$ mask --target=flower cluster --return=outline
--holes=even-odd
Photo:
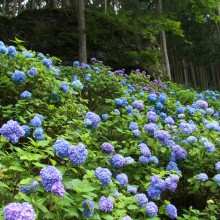
[[[57,140],[56,141],[54,144],[53,149],[55,153],[57,153],[60,158],[67,158],[69,154],[68,151],[69,146],[70,148],[70,144],[65,139],[61,138]]]
[[[157,130],[156,132],[155,130],[154,136],[157,140],[158,138],[158,141],[162,144],[167,144],[168,140],[172,137],[171,136],[168,131],[162,130]]]
[[[197,179],[203,182],[208,180],[208,178],[207,174],[203,173],[201,173],[197,175]]]
[[[19,203],[11,203],[5,206],[4,211],[4,219],[7,220],[34,220],[36,215],[35,216],[35,212],[31,204],[25,202],[21,204]]]
[[[183,148],[182,149],[179,145],[176,145],[172,146],[170,161],[173,161],[185,159],[187,155],[187,151]]]
[[[63,83],[62,81],[61,88],[64,93],[67,93],[69,90],[69,84],[68,83],[64,81]]]
[[[132,105],[135,109],[136,108],[141,111],[142,109],[143,111],[144,106],[142,101],[141,100],[137,100],[133,102]]]
[[[83,210],[83,215],[87,217],[92,217],[94,212],[94,202],[91,201],[87,199],[82,202]]]
[[[105,168],[98,167],[97,169],[96,167],[95,173],[94,171],[96,177],[98,177],[99,181],[104,185],[102,186],[106,186],[110,184],[111,180],[112,174],[109,169]]]
[[[112,156],[110,160],[110,162],[111,166],[117,168],[121,168],[125,166],[126,164],[125,158],[121,155],[119,154],[115,154],[117,155]]]
[[[84,145],[81,143],[80,143],[76,146],[72,146],[72,145],[68,147],[68,158],[70,162],[76,165],[79,165],[84,164],[88,154],[88,152]]]
[[[144,126],[144,130],[149,133],[149,134],[154,135],[154,133],[158,128],[158,126],[154,123],[148,123],[150,124],[147,124]]]
[[[159,176],[155,175],[150,178],[150,186],[147,191],[148,195],[153,199],[157,199],[160,195],[162,191],[164,191],[166,187],[164,179],[163,181]]]
[[[105,212],[111,212],[113,209],[113,203],[111,199],[111,198],[106,197],[102,196],[99,201],[98,206],[100,211]]]
[[[114,148],[110,143],[106,142],[104,142],[101,146],[101,148],[104,152],[108,154],[112,154],[114,152]]]
[[[36,189],[36,188],[38,184],[38,183],[39,182],[35,181],[31,184],[19,187],[19,192],[21,192],[25,194],[27,194],[31,192]]]
[[[129,104],[128,103],[128,102],[126,98],[116,98],[115,100],[115,104],[119,106],[123,106],[123,107]]]
[[[21,71],[15,70],[15,71],[12,76],[12,80],[16,83],[24,83],[26,78],[25,73]]]
[[[25,132],[22,126],[19,125],[17,121],[9,120],[5,125],[4,123],[0,129],[0,134],[4,136],[7,140],[11,141],[12,144],[14,144],[18,143],[19,139],[20,138],[24,136],[25,134]]]
[[[156,123],[157,119],[157,114],[155,112],[151,111],[149,111],[146,116],[148,120],[152,123]]]
[[[168,215],[168,217],[172,219],[176,219],[177,215],[177,210],[175,206],[171,204],[167,204],[169,205],[166,205],[165,209]]]
[[[148,202],[148,199],[146,195],[142,193],[138,193],[140,194],[136,194],[135,197],[137,198],[139,205],[140,208],[144,207]]]
[[[126,174],[122,173],[120,175],[119,173],[116,177],[116,179],[120,184],[122,186],[126,186],[124,185],[128,184],[128,178]]]
[[[156,216],[158,212],[158,208],[156,204],[153,202],[148,202],[146,206],[146,210],[149,216],[152,217]]]
[[[52,166],[48,166],[44,168],[40,171],[41,181],[41,182],[43,186],[46,191],[49,191],[61,198],[63,197],[65,192],[64,187],[61,181],[62,181],[62,176],[61,172],[56,169],[56,167]]]
[[[83,88],[84,87],[80,80],[77,79],[72,82],[72,87],[76,90],[77,90],[81,91]]]
[[[32,95],[29,91],[25,91],[21,93],[20,96],[20,97],[24,99],[25,98],[31,98],[32,96]]]
[[[34,67],[33,67],[26,72],[31,76],[36,76],[38,73],[36,68]]]
[[[85,125],[90,127],[94,129],[99,127],[99,122],[101,121],[100,117],[96,114],[92,112],[87,112],[86,115],[86,120],[85,118],[84,123]]]

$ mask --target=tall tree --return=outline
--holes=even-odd
[[[84,0],[77,0],[78,14],[78,26],[79,44],[79,61],[83,63],[87,63],[87,58],[86,41],[86,36],[85,19],[85,4]]]

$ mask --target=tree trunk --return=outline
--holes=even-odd
[[[165,62],[166,70],[168,79],[171,80],[171,73],[169,59],[168,55],[167,48],[166,38],[165,31],[162,31],[161,34],[161,39],[162,43],[163,51]],[[158,8],[159,14],[162,14],[162,0],[158,0]]]
[[[196,88],[196,81],[195,72],[192,62],[190,62],[191,74],[192,74],[193,84],[194,88]]]
[[[57,8],[57,0],[50,0],[49,3],[49,7],[53,9]]]
[[[38,8],[40,9],[42,5],[42,0],[38,0]]]
[[[187,68],[186,63],[184,57],[182,61],[183,62],[183,66],[184,78],[185,86],[188,86],[188,82],[187,73]]]
[[[18,15],[21,9],[21,1],[23,0],[18,0]]]
[[[62,0],[62,7],[64,7],[68,6],[69,2],[68,0]]]
[[[6,14],[6,0],[4,0],[3,3],[2,15],[5,16],[6,16],[7,12]]]
[[[32,0],[31,3],[31,9],[34,10],[35,8],[35,0]]]
[[[107,0],[104,0],[104,2],[105,14],[107,13]]]
[[[13,0],[13,7],[12,12],[12,16],[16,16],[17,8],[17,0]]]
[[[87,59],[86,42],[86,37],[85,20],[85,7],[84,0],[77,0],[78,14],[78,26],[79,44],[79,61],[83,63],[87,63]]]

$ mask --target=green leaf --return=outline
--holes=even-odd
[[[129,210],[133,210],[138,209],[138,206],[132,204],[127,207]]]
[[[10,189],[6,184],[0,181],[0,188],[6,188]]]
[[[21,180],[19,184],[24,185],[29,183],[34,179],[30,178],[26,178],[26,179]]]
[[[9,170],[13,170],[23,172],[27,170],[19,166],[11,166],[10,165]]]

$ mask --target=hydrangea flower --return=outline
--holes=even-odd
[[[164,108],[161,102],[157,102],[156,105],[156,109],[161,110]]]
[[[120,175],[119,173],[116,177],[116,179],[120,184],[122,186],[126,186],[124,185],[128,184],[128,178],[126,174],[122,173]]]
[[[127,99],[125,98],[115,98],[115,104],[119,106],[123,106],[123,107],[127,105],[128,105]]]
[[[37,114],[30,122],[30,125],[34,127],[40,127],[42,123],[42,121]]]
[[[133,164],[135,162],[133,158],[131,157],[125,157],[125,160],[126,164]]]
[[[169,116],[164,120],[165,124],[171,125],[175,125],[173,124],[175,123],[172,117]]]
[[[9,53],[8,52],[8,50],[6,46],[4,45],[0,45],[0,53],[5,54]]]
[[[112,174],[109,169],[105,168],[98,167],[98,169],[97,167],[94,173],[95,173],[95,176],[97,176],[99,180],[103,185],[104,186],[106,186],[110,184],[111,180]]]
[[[29,69],[27,73],[32,76],[36,76],[38,73],[36,68],[34,67],[33,66],[30,70]]]
[[[165,188],[168,189],[173,192],[176,190],[178,181],[179,181],[179,177],[177,175],[171,174],[170,177],[166,178],[165,181]]]
[[[127,192],[134,194],[138,193],[137,192],[137,188],[133,186],[127,186]]]
[[[193,128],[191,124],[185,122],[181,122],[179,126],[182,131],[183,134],[191,134],[193,132]]]
[[[121,220],[133,220],[130,216],[126,215],[128,216],[123,217]]]
[[[114,111],[116,115],[120,115],[120,111],[118,109],[114,109]]]
[[[88,152],[84,145],[81,143],[80,143],[76,146],[69,146],[68,149],[68,158],[70,162],[76,165],[79,165],[84,164],[87,157]]]
[[[155,94],[152,94],[148,95],[148,100],[152,102],[156,102],[157,98],[157,95]]]
[[[206,101],[202,100],[197,100],[195,104],[200,108],[204,108],[204,109],[208,108],[208,103]]]
[[[40,127],[38,127],[34,130],[33,135],[37,140],[43,140],[45,137],[43,133],[43,129]]]
[[[147,124],[144,126],[144,130],[150,134],[153,135],[154,133],[158,128],[158,126],[154,123],[150,123],[148,124]]]
[[[23,125],[21,126],[25,132],[24,136],[27,137],[30,135],[30,127],[27,125]]]
[[[34,220],[36,215],[35,216],[35,212],[31,204],[25,202],[21,204],[19,203],[11,203],[5,206],[4,211],[4,219],[7,220],[19,220],[17,219],[26,220]]]
[[[146,195],[142,193],[138,193],[140,194],[136,194],[135,197],[137,198],[139,205],[140,208],[144,207],[148,202],[148,199]]]
[[[108,154],[112,154],[114,152],[114,148],[110,143],[106,142],[104,142],[101,146],[101,148],[104,152]]]
[[[61,198],[63,198],[65,191],[64,186],[61,181],[56,181],[58,182],[55,182],[52,186],[50,191],[54,194]]]
[[[18,143],[19,139],[20,138],[24,136],[25,134],[25,132],[22,126],[19,125],[17,121],[9,120],[5,125],[4,123],[0,129],[0,134],[6,138],[7,140],[11,141],[12,144],[14,144]]]
[[[19,188],[19,192],[21,192],[25,194],[27,194],[31,192],[36,189],[36,188],[38,184],[38,183],[39,182],[35,181],[31,184],[29,184],[24,186],[20,186]]]
[[[158,158],[155,156],[151,156],[149,159],[149,161],[155,163],[153,164],[158,164],[159,162]]]
[[[135,134],[133,135],[137,137],[141,135],[141,131],[138,129],[134,129],[136,130],[132,130],[132,133]]]
[[[18,54],[17,53],[17,52],[15,47],[13,46],[9,46],[8,49],[8,55],[12,57],[13,57]]]
[[[208,141],[206,141],[205,143],[204,141],[204,146],[207,150],[208,153],[212,153],[216,151],[216,149],[213,143],[212,143]]]
[[[99,127],[99,122],[101,121],[100,117],[96,114],[92,112],[87,112],[86,115],[87,124],[85,125],[87,125],[94,129]],[[91,123],[88,123],[90,119]],[[85,124],[85,121],[84,122]]]
[[[158,141],[162,144],[167,144],[168,140],[172,137],[171,136],[167,131],[163,130],[157,130],[156,132],[155,130],[154,136],[157,140],[158,138]]]
[[[145,143],[142,143],[138,145],[138,147],[143,155],[144,156],[149,158],[150,156],[151,158],[151,153],[149,148],[148,147]]]
[[[218,174],[213,177],[213,178],[215,182],[220,183],[220,174]]]
[[[172,171],[173,170],[177,172],[179,174],[181,174],[181,172],[178,167],[176,163],[171,161],[170,161],[166,167],[167,172],[168,171]]]
[[[135,109],[136,108],[141,111],[142,109],[143,111],[144,106],[142,101],[141,100],[137,100],[133,102],[132,105]]]
[[[207,174],[203,173],[201,173],[197,175],[197,179],[201,181],[203,181],[203,182],[208,180],[208,178]]]
[[[52,67],[52,60],[48,58],[44,58],[42,61],[43,65],[47,67],[48,69],[51,65]]]
[[[21,71],[15,70],[15,71],[12,76],[12,80],[16,83],[21,83],[25,82],[25,77],[26,79],[25,74],[25,73]]]
[[[155,112],[151,111],[149,111],[146,116],[147,118],[147,120],[148,118],[151,123],[156,123],[157,119],[157,114]]]
[[[101,116],[103,121],[106,121],[108,117],[108,114],[102,114],[102,116]]]
[[[130,114],[131,112],[132,114],[134,110],[132,106],[131,105],[127,105],[129,106],[126,106],[126,112]]]
[[[99,201],[98,206],[99,206],[99,210],[103,212],[111,212],[113,209],[113,203],[111,199],[111,198],[106,197],[102,196]]]
[[[117,155],[112,156],[110,160],[110,162],[111,166],[117,168],[121,168],[125,166],[126,165],[125,158],[121,155],[119,154],[115,154]]]
[[[134,122],[130,122],[129,127],[130,130],[134,130],[139,129],[139,128],[138,124]]]
[[[72,83],[72,87],[77,90],[80,90],[80,92],[83,88],[84,87],[80,80],[74,80]]]
[[[26,91],[25,91],[21,93],[20,96],[22,98],[31,98],[32,96],[32,94],[30,92]]]
[[[88,199],[87,199],[82,202],[83,210],[83,216],[90,217],[92,217],[94,213],[94,209],[95,205],[94,207],[94,202]]]
[[[172,145],[171,158],[170,156],[170,161],[173,161],[185,159],[187,155],[187,151],[183,148],[182,148],[178,145],[174,145],[173,147]]]
[[[193,143],[197,142],[197,138],[194,136],[190,136],[186,139],[187,143]]]
[[[79,67],[80,64],[79,61],[74,61],[73,64],[74,67]]]
[[[63,83],[62,81],[61,88],[64,93],[67,93],[69,90],[69,84],[68,83],[64,81]]]
[[[28,58],[32,58],[34,55],[29,51],[22,51],[22,53],[24,56],[24,57]]]
[[[157,216],[158,210],[158,209],[157,205],[153,202],[149,202],[148,204],[147,202],[146,209],[146,210],[149,216],[152,217]]]
[[[167,204],[165,208],[165,209],[167,213],[169,218],[174,219],[176,219],[177,215],[177,210],[175,206],[171,204]]]
[[[218,163],[215,163],[215,170],[220,171],[220,162],[216,162]]]
[[[60,158],[67,158],[69,154],[68,151],[69,146],[70,148],[70,144],[65,139],[61,138],[57,140],[56,141],[54,144],[53,149],[55,153],[57,153]]]

